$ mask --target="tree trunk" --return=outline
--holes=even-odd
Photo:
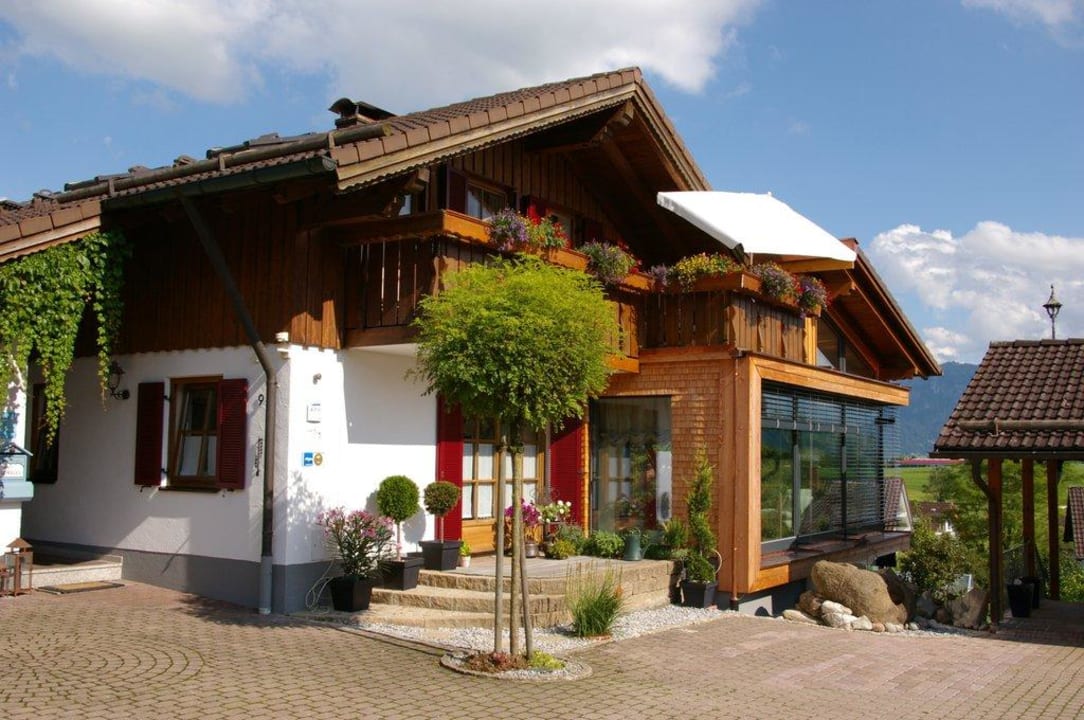
[[[502,508],[498,515],[496,526],[495,586],[494,643],[493,642],[494,653],[503,651],[503,589],[504,567],[503,559],[504,551],[504,521]],[[503,492],[504,488],[503,469],[503,463],[498,462],[496,470],[496,494],[498,505],[503,507]],[[497,448],[499,457],[505,446],[504,440],[502,436],[500,447]]]

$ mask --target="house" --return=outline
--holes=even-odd
[[[493,549],[494,524],[504,505],[494,494],[494,469],[506,461],[494,447],[499,428],[486,418],[466,418],[407,377],[415,354],[410,325],[420,297],[438,290],[445,274],[494,254],[483,219],[506,206],[559,223],[575,248],[592,239],[624,243],[647,268],[706,251],[751,263],[767,260],[822,281],[832,299],[824,311],[807,312],[769,292],[747,271],[660,291],[642,272],[608,288],[616,319],[610,387],[584,418],[527,439],[522,463],[528,493],[572,500],[575,519],[592,530],[655,525],[682,513],[697,450],[705,450],[716,469],[714,522],[724,563],[718,582],[734,605],[752,606],[800,587],[816,558],[871,560],[907,546],[908,534],[885,529],[883,486],[892,451],[894,409],[907,403],[908,390],[893,382],[940,371],[854,239],[838,241],[774,198],[740,193],[714,193],[638,70],[630,69],[528,88],[398,117],[366,103],[338,101],[336,129],[294,138],[272,136],[209,151],[204,161],[182,156],[170,167],[94,178],[0,213],[0,263],[78,238],[97,228],[121,231],[132,244],[117,361],[131,399],[98,400],[91,352],[77,360],[67,383],[69,406],[55,450],[56,482],[39,483],[22,513],[23,534],[35,542],[123,554],[128,576],[275,611],[296,609],[329,563],[315,513],[328,506],[370,507],[376,486],[388,474],[406,474],[421,485],[442,478],[463,487],[462,503],[445,528],[478,550]],[[420,513],[405,527],[409,543],[432,536],[433,521]],[[583,266],[584,258],[571,251],[553,259]]]

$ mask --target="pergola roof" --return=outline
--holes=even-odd
[[[943,428],[935,445],[934,456],[970,458],[983,457],[1050,459],[1084,459],[1084,339],[992,342],[975,374]]]

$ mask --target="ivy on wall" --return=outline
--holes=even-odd
[[[33,356],[40,365],[44,382],[45,418],[48,441],[52,441],[63,417],[66,404],[64,392],[65,377],[74,359],[76,337],[88,302],[97,324],[98,375],[104,398],[112,349],[119,330],[123,309],[122,293],[125,263],[131,252],[128,242],[118,232],[95,232],[78,241],[56,246],[0,266],[0,389],[13,384],[25,391],[29,359]]]

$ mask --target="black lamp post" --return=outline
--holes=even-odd
[[[1056,333],[1055,324],[1056,318],[1060,311],[1062,304],[1056,298],[1054,292],[1054,286],[1052,283],[1050,297],[1043,306],[1049,316],[1051,323],[1051,338],[1056,340]]]

